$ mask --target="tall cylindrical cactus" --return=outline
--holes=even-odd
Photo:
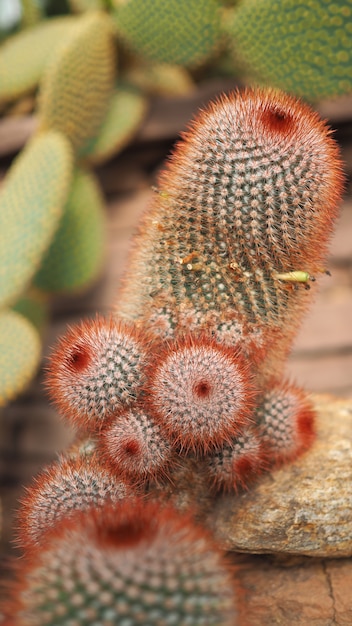
[[[341,166],[337,148],[328,128],[315,112],[306,105],[283,93],[271,90],[247,90],[219,99],[200,114],[180,144],[159,180],[158,190],[136,236],[123,287],[118,294],[116,311],[124,317],[151,320],[156,328],[170,335],[184,326],[193,330],[208,327],[220,338],[232,343],[248,335],[258,345],[275,344],[276,339],[289,344],[308,302],[306,291],[295,286],[322,271],[341,193]]]

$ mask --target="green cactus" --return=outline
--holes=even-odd
[[[108,0],[68,0],[68,3],[71,9],[74,13],[83,13],[87,11],[96,10],[100,10],[104,9],[107,4]]]
[[[41,543],[43,534],[54,527],[62,519],[68,517],[78,510],[83,511],[88,509],[92,506],[100,507],[106,504],[119,502],[133,494],[132,489],[126,482],[115,476],[106,468],[99,463],[96,457],[92,455],[73,459],[66,459],[63,455],[54,463],[43,470],[35,479],[34,483],[26,488],[26,494],[22,498],[18,518],[17,543],[27,550]]]
[[[49,307],[48,299],[47,295],[32,286],[22,295],[21,295],[19,299],[15,302],[11,308],[22,315],[30,321],[41,335],[46,326],[48,321],[49,313],[48,309]]]
[[[336,145],[317,113],[288,95],[270,90],[248,90],[223,97],[200,114],[160,177],[154,200],[141,222],[122,287],[117,296],[116,315],[138,320],[169,336],[180,330],[212,329],[219,341],[245,343],[248,334],[258,349],[269,343],[273,349],[277,338],[285,345],[285,353],[309,301],[305,288],[294,288],[301,280],[305,283],[324,267],[326,252],[334,221],[337,216],[342,184],[341,165]]]
[[[24,290],[37,270],[43,255],[50,243],[59,224],[68,193],[72,169],[72,157],[69,143],[61,133],[51,131],[38,136],[29,142],[12,167],[6,178],[0,193],[0,302],[2,306],[13,303]]]
[[[167,4],[164,0],[131,0],[127,2],[115,0],[116,9],[115,14],[116,27],[118,35],[127,46],[133,51],[147,59],[161,63],[177,64],[194,67],[203,63],[214,53],[219,45],[220,35],[220,6],[217,0],[168,0]]]
[[[22,8],[21,24],[22,28],[26,28],[31,27],[37,24],[43,17],[43,9],[38,0],[21,0],[21,10]]]
[[[44,536],[41,546],[30,551],[27,558],[18,564],[17,582],[11,584],[10,599],[7,603],[8,626],[45,626],[76,625],[84,626],[114,624],[121,626],[145,626],[154,624],[200,626],[234,626],[237,622],[237,598],[230,568],[223,555],[208,534],[187,516],[178,514],[172,508],[162,508],[158,504],[126,501],[118,506],[79,512],[58,524],[53,532]]]
[[[39,335],[34,326],[24,317],[15,311],[4,309],[0,311],[0,407],[4,406],[17,395],[23,391],[39,366],[41,354],[41,345]]]
[[[101,192],[93,175],[87,171],[77,168],[74,172],[73,181],[67,203],[57,232],[48,250],[42,259],[40,268],[34,279],[34,284],[40,289],[46,292],[64,292],[85,288],[95,279],[102,266],[105,248],[105,214]]]
[[[145,115],[148,104],[146,97],[138,90],[130,86],[119,85],[116,91],[111,97],[107,113],[101,126],[96,136],[89,144],[83,156],[86,161],[89,165],[95,166],[106,160],[124,148],[128,143],[140,125]]]
[[[72,16],[63,16],[46,20],[33,27],[14,35],[6,40],[0,48],[0,103],[10,102],[29,92],[34,91],[38,85],[45,68],[65,39],[68,38],[77,19]]]
[[[127,81],[135,85],[144,92],[151,95],[156,95],[168,97],[175,97],[186,96],[196,90],[196,85],[189,71],[185,68],[181,66],[168,64],[164,63],[160,64],[154,63],[141,62],[138,64],[133,64],[126,69],[124,77]]]
[[[335,2],[328,0],[242,0],[234,10],[232,20],[228,20],[227,13],[225,27],[230,36],[235,52],[243,61],[252,77],[263,84],[270,85],[312,100],[326,97],[330,97],[352,91],[352,55],[351,48],[352,26],[352,8],[350,0],[339,0]]]
[[[45,72],[41,85],[39,108],[39,130],[53,129],[58,130],[69,138],[76,152],[80,153],[97,133],[107,111],[114,84],[115,68],[115,54],[112,24],[108,16],[101,12],[89,12],[79,18],[69,37],[53,57]]]

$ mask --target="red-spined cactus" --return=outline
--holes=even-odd
[[[156,503],[127,502],[122,505],[80,512],[58,524],[55,530],[46,534],[41,546],[29,552],[26,559],[18,563],[17,582],[10,586],[10,599],[7,604],[8,626],[43,626],[109,624],[144,626],[151,624],[202,626],[234,626],[237,622],[235,583],[222,553],[204,530],[193,523],[190,517],[178,514],[172,508],[161,508]]]
[[[203,453],[229,442],[250,419],[255,400],[256,389],[252,372],[240,350],[226,347],[205,336],[197,338],[190,335],[186,338],[171,343],[158,353],[158,363],[153,367],[151,376],[146,385],[146,402],[150,404],[155,415],[176,446],[183,451],[189,450]]]
[[[269,460],[272,465],[279,465],[286,461],[292,461],[310,447],[315,437],[315,411],[305,392],[292,384],[286,382],[272,383],[262,397],[260,405],[256,411],[256,421],[259,427],[259,432]]]
[[[167,436],[158,423],[144,408],[136,406],[113,418],[99,434],[98,439],[98,449],[105,465],[119,475],[125,476],[130,479],[144,482],[158,477],[167,475],[169,465],[173,463],[175,454]]]
[[[18,518],[18,544],[27,549],[36,544],[40,544],[43,533],[54,528],[61,519],[68,517],[77,510],[86,510],[92,506],[102,506],[108,503],[116,503],[135,494],[132,487],[118,476],[112,473],[98,461],[96,455],[89,456],[83,456],[72,459],[62,457],[55,463],[43,470],[35,480],[33,484],[27,487],[26,494],[22,500]]]
[[[70,329],[59,342],[51,357],[48,369],[47,382],[51,397],[64,415],[76,425],[98,430],[108,417],[128,407],[134,402],[145,379],[144,371],[148,358],[148,346],[150,339],[145,333],[139,331],[131,324],[98,317],[94,320],[88,320]]]
[[[116,312],[127,318],[148,320],[152,318],[156,329],[160,325],[163,333],[168,325],[170,336],[191,317],[193,327],[211,326],[215,333],[227,325],[227,342],[231,342],[231,323],[236,342],[240,323],[249,337],[260,337],[264,345],[269,329],[276,338],[271,342],[276,364],[265,368],[268,376],[280,371],[298,325],[310,299],[303,288],[293,288],[322,271],[334,222],[337,216],[342,184],[341,165],[337,147],[327,126],[309,106],[279,91],[246,89],[221,98],[198,115],[191,128],[177,147],[169,164],[160,177],[156,195],[140,226],[126,273],[124,286],[118,294]]]

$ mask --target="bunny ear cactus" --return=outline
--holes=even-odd
[[[39,366],[41,355],[41,344],[39,335],[35,327],[23,316],[15,311],[4,309],[0,313],[0,407],[4,406],[16,396],[23,391],[28,383],[35,373]]]
[[[35,25],[42,19],[43,15],[43,10],[40,4],[39,0],[21,0],[21,8],[22,12],[21,23],[22,28],[27,28]]]
[[[169,335],[183,324],[192,330],[204,327],[219,335],[225,327],[226,342],[230,341],[232,324],[233,342],[238,339],[238,326],[243,326],[257,344],[265,345],[270,331],[288,346],[308,303],[306,289],[293,287],[306,282],[324,267],[327,248],[337,214],[342,185],[341,164],[337,147],[327,127],[308,106],[281,92],[248,89],[222,98],[200,113],[159,179],[158,191],[141,224],[126,272],[124,286],[118,294],[117,314],[128,318],[153,319],[153,327],[169,325]]]
[[[68,194],[72,171],[72,155],[70,145],[66,138],[58,132],[50,131],[34,138],[29,142],[12,167],[1,189],[0,198],[0,302],[2,306],[12,303],[28,285],[39,266],[42,257],[57,230]]]
[[[56,53],[47,68],[41,86],[39,109],[40,121],[39,130],[54,129],[60,131],[69,138],[77,154],[83,151],[90,139],[94,137],[98,131],[108,107],[114,84],[115,68],[115,52],[112,23],[107,15],[101,12],[89,12],[79,19],[70,36]]]
[[[46,66],[66,38],[70,35],[73,25],[77,23],[77,18],[70,16],[61,17],[48,19],[7,39],[0,48],[0,103],[7,103],[15,100],[21,96],[36,89]]]
[[[234,626],[237,622],[237,598],[231,569],[210,536],[187,516],[178,514],[172,508],[162,508],[155,503],[127,502],[114,506],[80,512],[58,524],[55,530],[46,534],[40,547],[31,551],[18,567],[17,581],[10,586],[10,600],[7,604],[8,626],[40,626],[78,624],[113,624],[143,626],[150,624],[205,626]]]
[[[170,0],[166,3],[162,0],[114,0],[115,11],[114,15],[117,32],[126,46],[139,55],[158,63],[168,63],[194,67],[203,63],[219,48],[220,36],[220,6],[217,0]]]
[[[341,0],[334,2],[327,0],[242,0],[233,11],[231,19],[226,15],[225,29],[228,33],[236,56],[240,57],[252,78],[263,84],[267,84],[304,97],[310,100],[335,96],[352,91],[352,61],[351,48],[352,26],[352,8],[350,0]]]
[[[34,284],[43,291],[51,293],[56,292],[67,292],[83,288],[92,283],[101,269],[104,256],[105,242],[105,214],[102,195],[96,179],[92,173],[76,168],[74,172],[71,189],[58,230],[48,250],[42,259],[40,268],[34,279]]]

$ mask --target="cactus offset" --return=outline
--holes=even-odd
[[[352,91],[351,37],[352,33],[352,8],[350,0],[340,0],[336,3],[328,0],[247,0],[239,3],[233,12],[232,20],[226,15],[225,28],[230,37],[236,57],[240,58],[254,79],[261,82],[310,99],[319,99],[347,93]]]
[[[337,147],[326,126],[308,106],[281,92],[248,89],[222,98],[200,114],[178,147],[159,181],[159,189],[137,235],[125,278],[125,284],[118,296],[117,313],[128,318],[152,319],[155,326],[169,324],[169,335],[184,325],[191,329],[208,326],[216,333],[225,326],[228,341],[232,331],[234,341],[238,340],[238,326],[244,325],[244,332],[266,345],[269,331],[280,339],[286,338],[285,350],[277,364],[279,368],[308,302],[306,290],[292,288],[292,281],[308,280],[324,267],[327,246],[338,210],[342,184],[341,166]]]
[[[17,581],[10,587],[10,600],[7,604],[8,626],[40,626],[78,624],[83,625],[115,623],[145,626],[149,624],[187,624],[191,626],[234,626],[237,621],[235,584],[231,575],[231,571],[222,554],[205,531],[195,525],[188,516],[181,516],[169,508],[161,508],[156,503],[126,502],[116,507],[106,507],[86,513],[78,512],[68,520],[63,520],[54,531],[45,535],[41,547],[32,551],[18,567]]]
[[[30,548],[35,544],[40,544],[43,533],[55,527],[58,522],[63,518],[67,519],[75,510],[86,510],[93,506],[101,506],[105,504],[118,502],[132,495],[132,488],[121,479],[116,477],[106,468],[102,466],[94,455],[87,457],[81,456],[75,459],[66,459],[62,457],[56,462],[41,472],[32,485],[27,488],[26,495],[22,498],[21,507],[19,513],[18,543],[26,549]]]
[[[160,423],[175,443],[182,450],[190,450],[206,452],[210,449],[220,446],[229,441],[250,418],[255,398],[255,392],[252,374],[240,351],[225,347],[205,337],[197,339],[189,335],[185,340],[168,345],[163,352],[158,352],[158,364],[153,366],[151,376],[146,385],[147,400]]]
[[[260,405],[256,410],[256,421],[259,427],[259,432],[269,462],[274,465],[278,465],[284,462],[293,460],[310,447],[315,437],[315,411],[304,391],[289,383],[282,382],[271,384],[267,392],[263,394]]]
[[[148,343],[151,339],[145,334],[136,330],[132,324],[118,323],[98,317],[96,320],[86,321],[70,329],[60,341],[51,358],[47,380],[51,396],[59,408],[74,424],[95,430],[101,428],[107,418],[123,410],[134,402],[141,386],[145,381],[145,369],[148,358]]]
[[[166,474],[173,455],[173,450],[165,434],[155,419],[144,410],[137,406],[113,418],[110,424],[107,424],[99,435],[98,448],[104,464],[117,474],[143,482]]]

